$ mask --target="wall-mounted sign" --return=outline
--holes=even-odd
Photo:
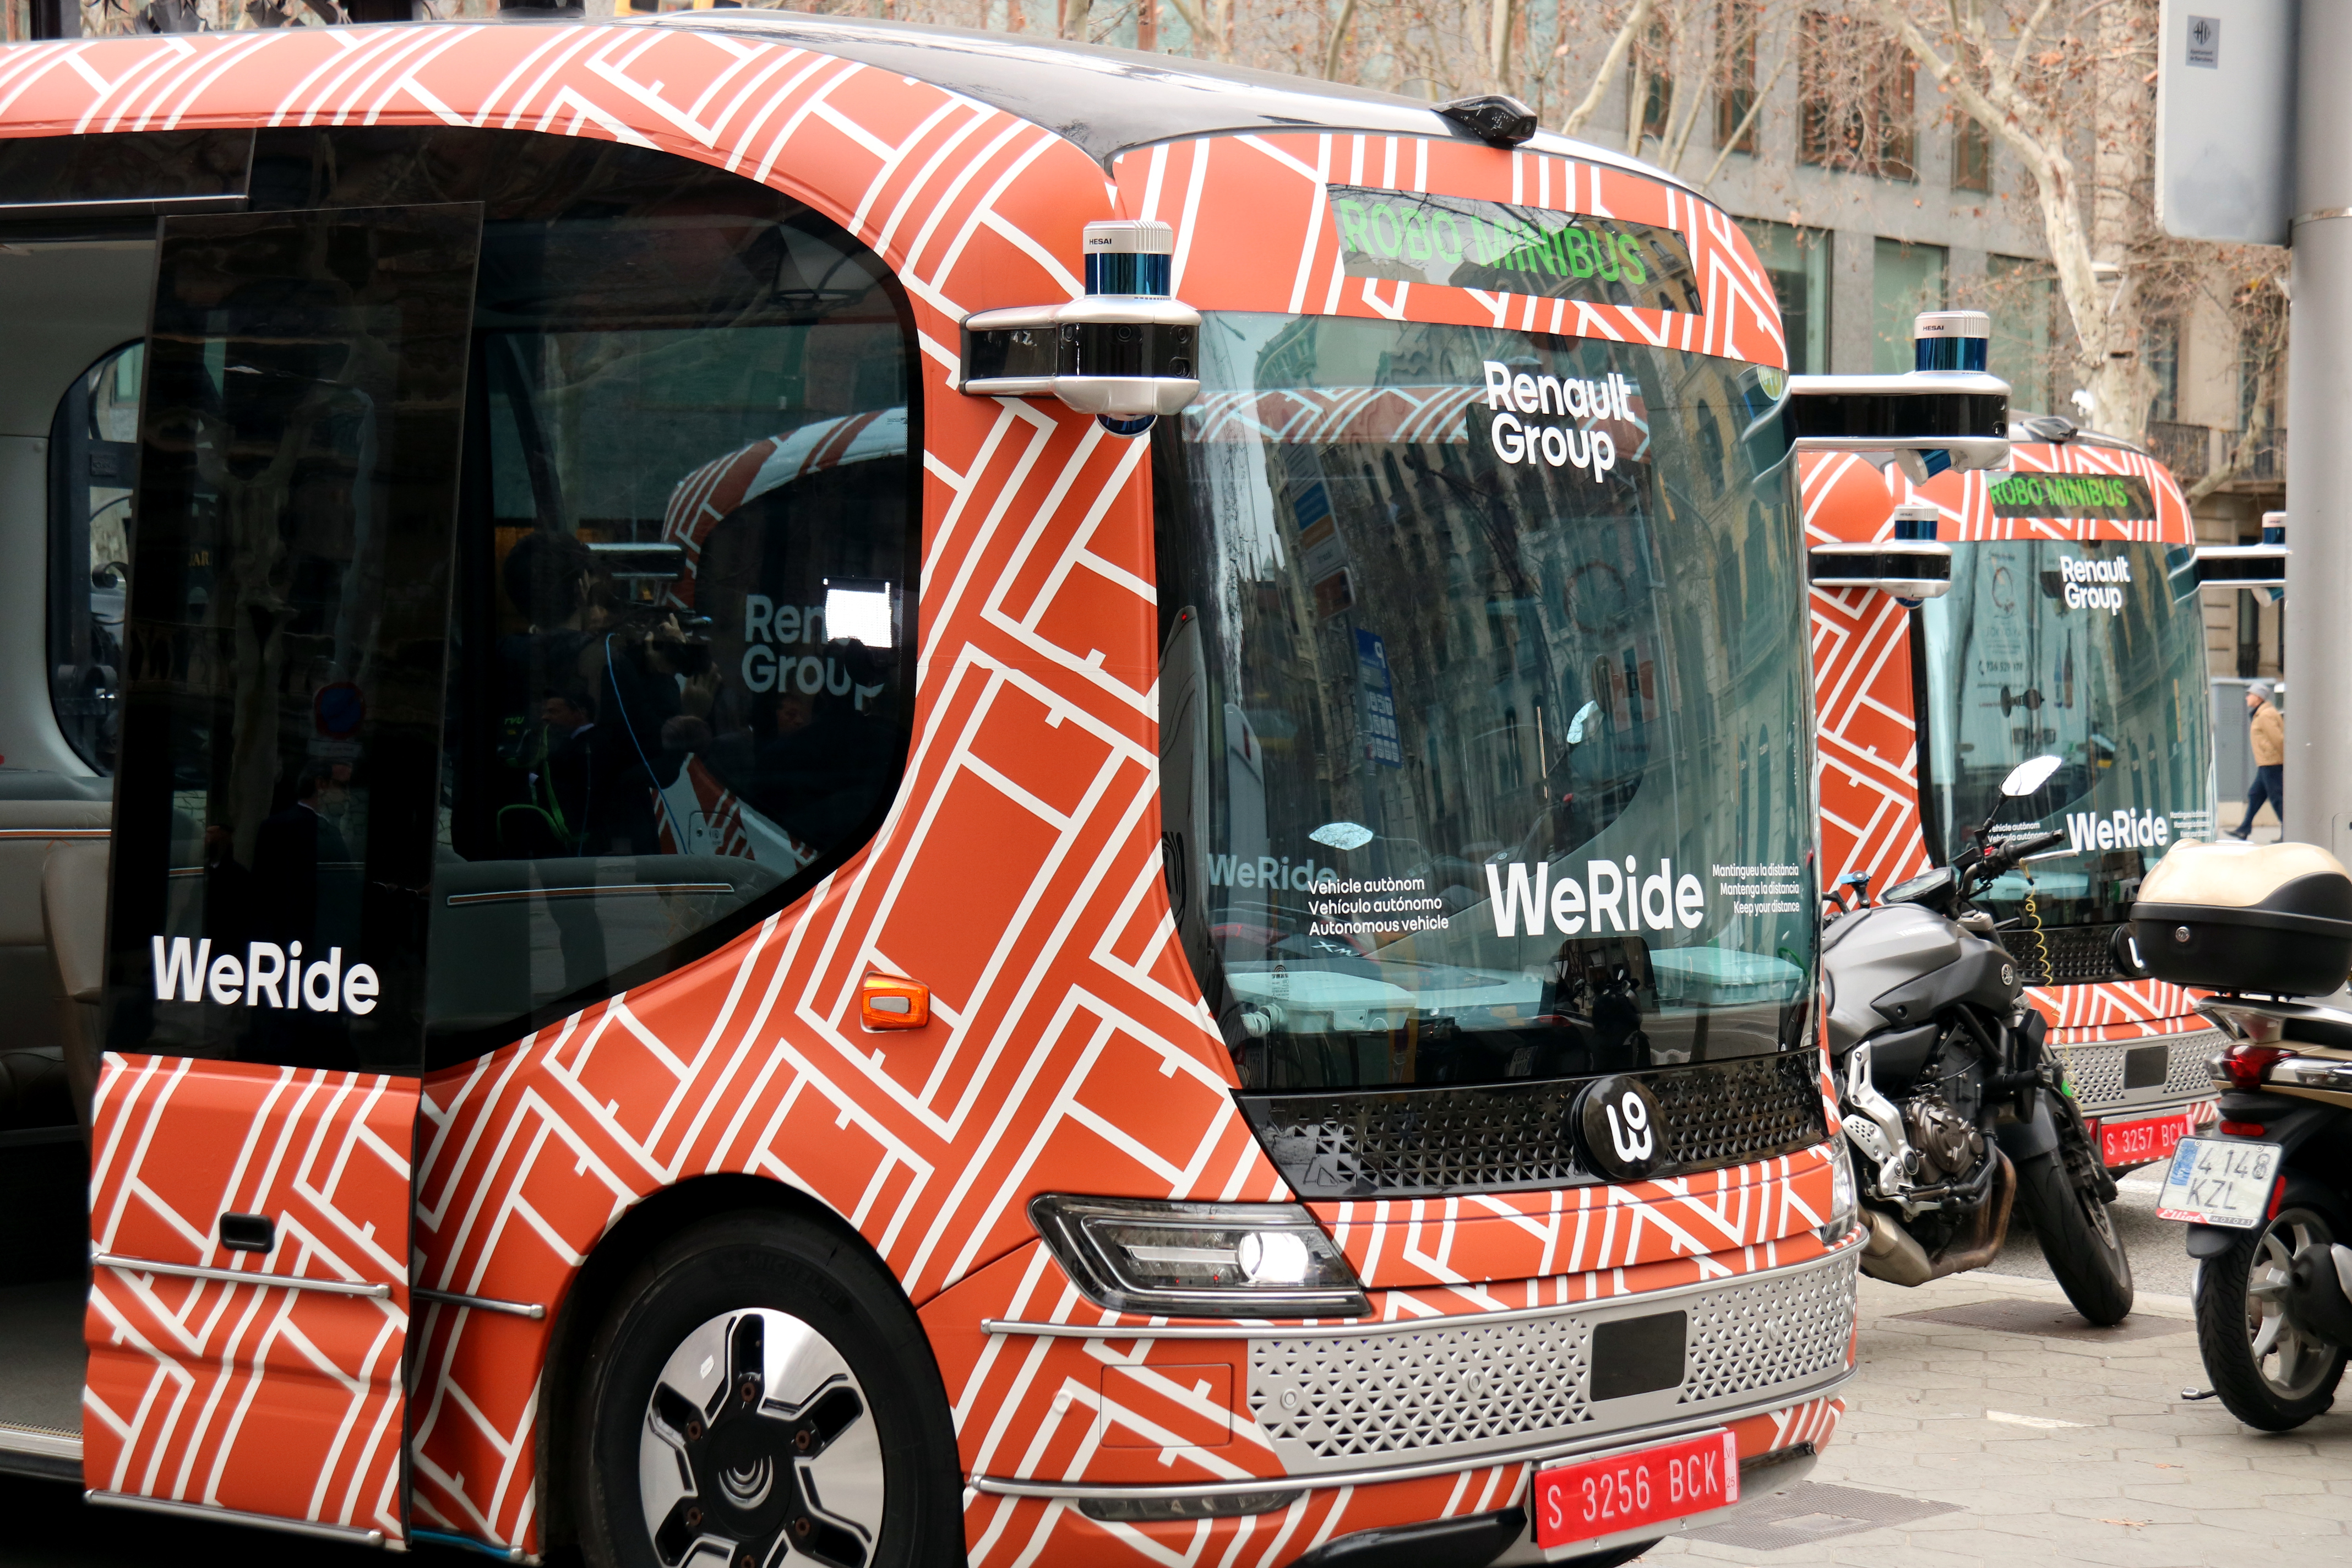
[[[2158,515],[2152,494],[2144,480],[2129,476],[2043,473],[2014,473],[1994,483],[1990,493],[1995,518],[2076,519],[2123,521],[2153,521]]]
[[[1453,196],[1332,184],[1326,192],[1346,275],[1701,314],[1703,304],[1688,247],[1675,231],[1658,226]]]

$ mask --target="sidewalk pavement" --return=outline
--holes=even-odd
[[[2206,1387],[2187,1297],[2141,1290],[2133,1318],[2113,1330],[2089,1330],[2049,1281],[1978,1271],[1909,1289],[1863,1280],[1859,1374],[1845,1388],[1849,1414],[1810,1480],[1732,1524],[1663,1543],[1639,1560],[1646,1565],[1698,1562],[1898,1568],[2096,1564],[2127,1568],[2338,1568],[2352,1563],[2352,1375],[2334,1409],[2293,1434],[2273,1436],[2240,1426],[2215,1400],[2186,1404],[2180,1393]],[[1922,1320],[1923,1311],[2008,1324],[2007,1329]]]

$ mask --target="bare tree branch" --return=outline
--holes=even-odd
[[[1636,0],[1609,47],[1585,97],[1562,122],[1562,134],[1575,137],[1601,105],[1611,83],[1614,80],[1652,9],[1652,0]]]

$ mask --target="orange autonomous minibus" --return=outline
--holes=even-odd
[[[1808,533],[1826,560],[1865,541],[1942,541],[1950,560],[1948,593],[1923,599],[1817,585],[1811,597],[1822,747],[1822,840],[1827,892],[1852,906],[1948,860],[1999,799],[1999,782],[2021,761],[2053,753],[2062,763],[2036,795],[2004,812],[2003,832],[2064,831],[2063,847],[1993,882],[1980,899],[2021,971],[2106,1168],[2115,1172],[2169,1158],[2180,1138],[2213,1119],[2215,1097],[2206,1063],[2223,1043],[2183,988],[2149,978],[2123,942],[2139,882],[2175,840],[2214,837],[2215,809],[2204,624],[2193,523],[2175,477],[2142,449],[2041,415],[2013,426],[2011,473],[1943,472],[1919,484],[1845,453],[1800,458]]]
[[[1438,106],[1163,58],[782,13],[709,10],[640,21],[402,25],[52,42],[0,50],[0,811],[5,1465],[78,1481],[92,1502],[369,1542],[645,1565],[1609,1563],[1802,1474],[1836,1425],[1853,1360],[1857,1233],[1814,1026],[1814,739],[1795,446],[1889,437],[1860,380],[1822,399],[1790,384],[1770,283],[1733,222],[1670,177],[1550,135],[1508,99]],[[1999,447],[2005,388],[1896,380],[1936,434]]]

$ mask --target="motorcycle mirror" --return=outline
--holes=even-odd
[[[2146,979],[2150,973],[2140,955],[2132,926],[2126,922],[2114,927],[2109,942],[2110,960],[2116,973],[2129,980]]]
[[[2061,764],[2061,758],[2046,754],[2020,763],[2002,782],[2000,792],[2004,797],[2016,798],[2031,795],[2041,789]]]

